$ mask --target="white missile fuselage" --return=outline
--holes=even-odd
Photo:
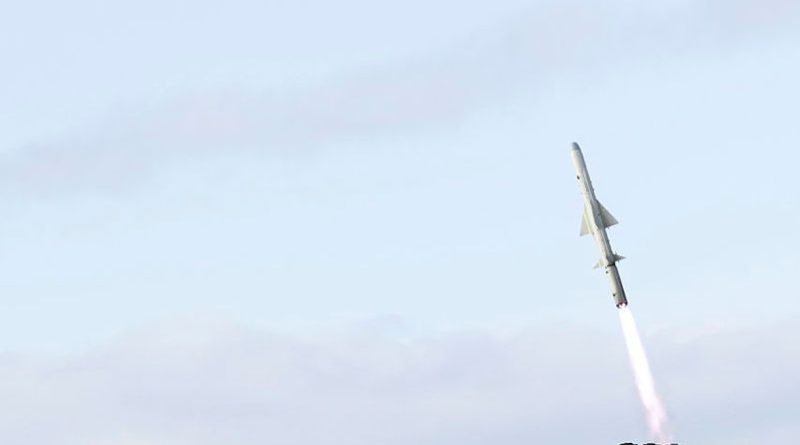
[[[618,308],[627,305],[627,300],[616,263],[624,258],[613,252],[607,233],[607,227],[617,224],[617,220],[601,205],[596,196],[581,149],[577,143],[572,143],[571,156],[576,170],[577,178],[584,199],[584,209],[580,235],[591,234],[600,250],[600,259],[595,267],[602,267],[609,278],[615,304]]]

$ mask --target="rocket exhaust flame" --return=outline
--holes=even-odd
[[[669,431],[667,414],[660,397],[656,390],[649,364],[633,315],[627,306],[621,306],[619,310],[620,320],[639,396],[645,410],[646,419],[651,433],[652,439],[660,443],[672,443],[672,437]]]

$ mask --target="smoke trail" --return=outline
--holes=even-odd
[[[654,381],[649,364],[633,315],[627,306],[622,306],[619,311],[620,319],[638,392],[644,407],[648,425],[653,440],[663,443],[670,443],[672,439],[668,426],[667,414],[660,397],[656,391]]]

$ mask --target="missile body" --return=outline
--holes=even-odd
[[[619,223],[597,200],[580,147],[577,143],[572,143],[571,155],[577,174],[577,178],[584,200],[584,210],[580,236],[591,234],[595,240],[602,256],[594,268],[603,267],[609,279],[615,304],[618,308],[628,305],[627,300],[616,263],[623,258],[612,251],[606,228]]]

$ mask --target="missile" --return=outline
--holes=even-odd
[[[624,258],[613,251],[611,247],[607,232],[607,228],[619,223],[611,214],[598,200],[595,194],[582,152],[578,144],[572,142],[571,157],[577,173],[577,178],[584,202],[584,209],[580,232],[581,236],[591,234],[595,240],[600,251],[601,256],[594,268],[603,268],[610,281],[613,298],[617,309],[628,305],[627,300],[616,263]]]

